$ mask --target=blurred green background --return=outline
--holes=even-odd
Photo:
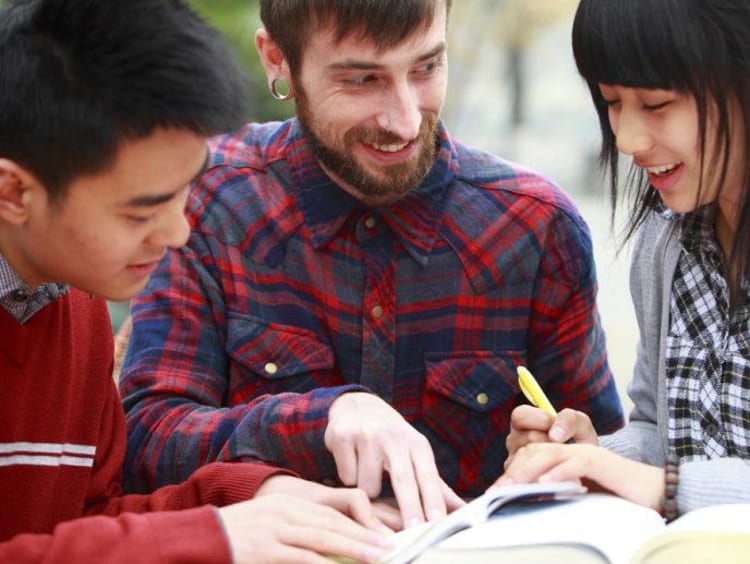
[[[226,38],[236,51],[247,70],[251,84],[251,116],[254,121],[262,121],[285,118],[291,116],[294,110],[294,104],[281,104],[274,100],[268,92],[265,76],[254,46],[254,34],[260,25],[258,0],[189,0],[190,4],[202,15],[225,34]]]

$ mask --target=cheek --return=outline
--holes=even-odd
[[[447,89],[447,81],[443,78],[427,86],[425,90],[424,97],[425,101],[423,105],[424,111],[432,113],[440,113],[445,100]]]
[[[108,271],[125,265],[133,256],[137,238],[135,230],[127,230],[111,223],[107,225],[90,226],[84,230],[71,226],[67,231],[67,237],[71,252],[76,254],[83,261],[102,271]]]
[[[612,131],[614,136],[616,137],[619,126],[619,113],[615,108],[610,107],[607,111],[607,116],[610,128]]]

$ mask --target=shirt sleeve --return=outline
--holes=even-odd
[[[260,461],[285,467],[313,480],[336,478],[335,464],[323,440],[330,404],[344,392],[366,390],[358,385],[330,385],[335,379],[327,368],[316,367],[310,360],[316,358],[307,350],[287,350],[285,354],[296,359],[296,366],[304,370],[307,362],[310,371],[321,384],[320,388],[303,393],[257,394],[253,382],[242,381],[242,389],[232,389],[232,354],[241,355],[245,346],[257,346],[269,338],[269,329],[249,316],[232,322],[243,323],[243,335],[253,335],[253,342],[234,345],[227,343],[228,313],[224,302],[221,284],[211,276],[210,251],[199,235],[192,235],[190,247],[169,253],[143,293],[132,305],[133,327],[120,382],[128,429],[128,451],[125,467],[125,483],[128,491],[149,491],[156,487],[181,481],[210,461]]]
[[[184,562],[231,563],[230,549],[217,514],[214,508],[206,506],[192,510],[143,514],[126,513],[117,517],[96,516],[77,519],[57,525],[52,534],[20,534],[0,544],[0,561],[21,564],[48,562],[74,562],[82,564],[128,562],[136,560],[140,563]]]
[[[274,474],[290,472],[275,467],[258,464],[240,464],[218,463],[205,466],[191,473],[181,483],[159,489],[147,495],[122,495],[122,472],[125,446],[125,421],[119,396],[113,382],[108,381],[109,395],[104,403],[100,421],[98,445],[92,473],[88,486],[84,513],[90,515],[98,514],[115,515],[125,512],[147,512],[186,509],[208,504],[216,506],[222,506],[253,498],[263,481]],[[176,465],[174,458],[170,464]]]
[[[623,425],[623,413],[617,390],[607,359],[605,338],[596,304],[597,284],[592,244],[588,228],[582,218],[572,212],[560,211],[547,228],[544,238],[544,248],[535,284],[529,331],[528,360],[529,368],[538,379],[557,409],[570,408],[588,413],[599,434],[612,432]]]

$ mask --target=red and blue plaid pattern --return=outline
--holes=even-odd
[[[335,464],[323,441],[329,406],[343,392],[368,389],[386,399],[431,442],[442,477],[461,495],[478,495],[501,474],[511,410],[522,401],[514,370],[518,362],[530,367],[558,408],[572,407],[589,413],[600,433],[611,432],[623,424],[622,411],[606,358],[605,341],[596,310],[596,279],[589,231],[570,199],[548,179],[456,142],[441,128],[439,158],[420,186],[398,201],[379,208],[367,208],[331,182],[319,166],[294,119],[283,123],[250,125],[235,135],[218,138],[212,145],[212,164],[190,196],[188,211],[194,229],[187,247],[169,254],[133,307],[134,327],[121,381],[129,428],[128,483],[137,491],[182,480],[207,461],[256,459],[287,467],[314,481],[336,478]]]

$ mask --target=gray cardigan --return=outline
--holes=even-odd
[[[681,250],[680,241],[682,222],[652,213],[640,229],[634,246],[630,276],[630,287],[640,334],[633,377],[628,387],[628,393],[634,404],[627,426],[614,434],[602,437],[600,443],[607,448],[629,458],[654,465],[664,466],[667,445],[668,413],[665,358],[666,342],[670,319],[670,298],[673,277]],[[702,506],[721,503],[750,502],[750,462],[736,457],[683,463],[679,468],[678,511],[683,513]]]

